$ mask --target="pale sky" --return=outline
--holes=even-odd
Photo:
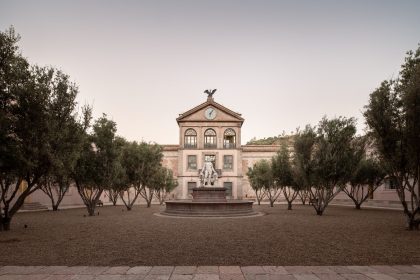
[[[11,24],[22,37],[20,44],[24,56],[32,63],[55,66],[67,73],[79,86],[78,103],[93,104],[95,117],[105,113],[118,123],[118,134],[130,140],[154,141],[160,144],[178,144],[177,115],[207,100],[204,89],[216,88],[215,101],[241,114],[246,119],[242,128],[242,144],[254,137],[263,138],[289,132],[308,123],[315,124],[325,115],[329,117],[340,116],[357,117],[359,132],[363,131],[364,121],[361,113],[370,93],[384,80],[396,76],[408,49],[416,49],[420,39],[420,1],[229,1],[56,1],[32,1],[0,0],[0,28],[3,32]]]

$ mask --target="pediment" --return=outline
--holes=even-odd
[[[233,111],[216,102],[215,102],[213,98],[208,98],[207,101],[191,109],[180,115],[177,119],[177,123],[184,122],[195,122],[193,121],[200,122],[238,122],[242,125],[244,121],[240,114]],[[216,115],[214,119],[208,120],[205,116],[205,111],[210,107],[216,109]]]

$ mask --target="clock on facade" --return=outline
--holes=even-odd
[[[216,116],[216,110],[214,108],[210,107],[206,109],[205,112],[205,117],[210,120],[213,120]]]

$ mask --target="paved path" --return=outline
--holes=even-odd
[[[0,280],[315,280],[324,279],[331,280],[336,279],[343,280],[347,279],[352,280],[374,279],[375,280],[393,280],[397,279],[406,280],[420,280],[420,265],[401,265],[399,266],[276,266],[166,266],[138,266],[134,267],[124,266],[117,267],[85,266],[76,266],[72,267],[62,266],[0,266]]]

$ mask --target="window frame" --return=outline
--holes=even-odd
[[[198,166],[197,165],[197,155],[187,155],[187,170],[197,170]],[[191,159],[194,158],[195,169],[194,167],[191,167],[192,160],[191,162],[190,159]]]
[[[205,130],[204,135],[204,148],[217,148],[217,134],[215,130],[211,128],[209,128]],[[211,141],[208,140],[212,139],[211,140]]]
[[[236,133],[234,129],[232,128],[228,128],[224,131],[223,138],[223,148],[226,149],[232,149],[236,148]],[[231,137],[233,138],[233,142],[228,142],[228,138],[226,137]]]
[[[196,149],[197,147],[197,133],[194,128],[189,128],[185,131],[184,136],[184,148],[192,149]]]
[[[232,155],[224,155],[223,158],[223,170],[233,170],[234,168],[234,156]],[[227,162],[228,164],[230,163],[226,161],[227,158],[231,158],[230,165],[230,167],[226,167]]]

